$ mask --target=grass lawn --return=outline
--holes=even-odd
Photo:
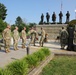
[[[47,66],[44,67],[42,73],[39,75],[76,75],[76,57],[72,56],[55,56],[57,57],[53,57],[55,58],[51,61],[50,62]]]

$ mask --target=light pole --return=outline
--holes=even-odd
[[[76,8],[75,10],[75,20],[76,18]]]

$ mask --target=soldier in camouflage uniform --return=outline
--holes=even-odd
[[[10,48],[11,40],[11,29],[10,31],[11,26],[9,25],[8,24],[6,30],[5,28],[2,34],[4,40],[5,48],[6,53],[9,52],[10,52]]]
[[[42,27],[41,30],[41,35],[40,42],[39,42],[41,47],[43,47],[45,36],[45,31]]]
[[[65,30],[63,26],[60,34],[60,37],[61,49],[65,49],[63,48],[67,45],[68,39],[68,31],[67,33],[66,28]]]
[[[33,26],[29,32],[31,40],[30,44],[34,44],[35,47],[36,36],[37,38],[37,33],[34,27]]]
[[[13,36],[14,44],[14,50],[18,50],[18,46],[17,48],[18,44],[19,36],[18,27],[16,26],[13,32]]]
[[[25,48],[26,40],[26,27],[24,27],[24,28],[21,32],[22,44],[22,48]]]
[[[75,29],[74,34],[73,42],[74,46],[74,50],[76,51],[76,31]]]

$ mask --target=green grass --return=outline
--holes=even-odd
[[[51,61],[50,62],[47,66],[44,67],[42,73],[39,75],[76,75],[76,57],[72,57],[74,56],[70,57],[72,56],[57,56]]]

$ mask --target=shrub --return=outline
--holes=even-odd
[[[45,56],[44,52],[40,50],[41,51],[37,51],[39,52],[34,53],[35,57],[39,58],[38,59],[38,62],[42,61],[45,57]]]
[[[50,55],[50,50],[48,48],[44,47],[40,49],[42,52],[43,50],[43,52],[45,55],[46,56]]]
[[[39,62],[43,60],[44,58],[50,54],[50,53],[49,49],[44,47],[45,48],[41,48],[38,52],[33,53],[32,55],[29,55],[23,59],[26,60],[27,64],[28,62],[29,67],[32,67],[30,68],[37,66]]]
[[[7,69],[0,69],[0,75],[11,75],[10,71]]]
[[[28,63],[29,67],[32,67],[30,68],[37,66],[38,62],[37,63],[38,59],[34,54],[30,55],[29,55],[25,58],[27,63]]]
[[[29,70],[37,66],[40,62],[41,61],[47,56],[51,53],[50,52],[49,49],[44,47],[44,48],[39,49],[39,51],[27,56],[28,57],[24,57],[23,59],[15,61],[6,66],[6,68],[4,69],[0,69],[0,75],[27,75],[28,71]]]
[[[8,65],[7,68],[11,73],[11,75],[26,75],[28,70],[28,66],[26,62],[22,60],[23,61],[16,61]]]

